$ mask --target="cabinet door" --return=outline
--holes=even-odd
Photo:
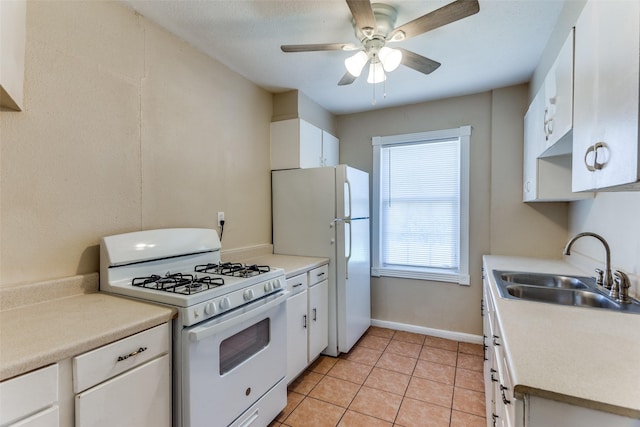
[[[0,382],[0,425],[4,426],[25,418],[30,415],[42,410],[53,407],[57,408],[59,383],[58,378],[59,373],[57,363],[19,376],[2,382]]]
[[[573,191],[579,191],[624,185],[637,182],[640,176],[638,166],[638,117],[640,22],[640,3],[636,1],[605,2],[599,1],[589,1],[578,19],[575,29],[575,72],[573,152]]]
[[[561,49],[545,81],[545,92],[544,125],[546,144],[547,149],[552,147],[572,129],[573,125],[573,58],[574,34],[572,29],[569,35]],[[571,144],[564,144],[566,149],[558,151],[554,151],[554,155],[563,154],[567,154],[571,152]]]
[[[289,383],[295,379],[307,366],[307,337],[308,333],[307,302],[307,292],[306,290],[288,298],[287,303],[287,382]]]
[[[319,128],[305,121],[300,119],[300,148],[299,168],[310,168],[322,166],[322,161],[323,157],[322,152],[322,129]]]
[[[525,202],[535,200],[537,196],[537,158],[542,150],[544,138],[543,124],[544,106],[544,98],[545,94],[543,86],[539,91],[534,98],[524,118],[524,150],[523,173],[523,199]]]
[[[309,316],[309,338],[308,363],[313,360],[328,346],[328,281],[325,280],[309,288],[309,296],[308,300],[309,308],[308,312]]]
[[[335,166],[339,164],[339,141],[336,137],[325,131],[322,131],[322,148],[323,166]]]
[[[76,419],[76,427],[108,427],[171,426],[171,371],[169,355],[165,355],[138,367],[76,395],[75,401]]]

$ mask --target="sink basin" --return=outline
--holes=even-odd
[[[621,305],[601,294],[590,291],[580,290],[561,290],[550,288],[520,285],[508,285],[506,288],[509,295],[514,297],[531,301],[536,301],[553,303],[565,305],[588,307],[611,308],[619,308]]]
[[[568,289],[585,289],[589,288],[588,283],[595,283],[595,279],[588,277],[573,277],[561,275],[555,275],[536,273],[506,272],[501,272],[500,276],[501,280],[512,283],[541,287],[559,288]]]
[[[510,271],[498,271],[494,270],[493,273],[496,280],[497,288],[500,297],[506,299],[529,301],[571,306],[606,309],[621,312],[640,314],[640,302],[633,298],[631,303],[619,303],[610,297],[608,291],[596,284],[595,278],[587,277],[551,274]]]

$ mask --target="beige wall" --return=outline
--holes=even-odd
[[[217,211],[225,211],[226,221],[223,249],[271,242],[269,151],[269,129],[273,96],[116,2],[28,1],[26,42],[25,112],[0,112],[0,202],[0,285],[4,285],[98,271],[98,244],[100,236],[157,227],[215,227]]]
[[[452,128],[464,125],[472,125],[471,146],[470,229],[470,262],[471,286],[464,286],[448,283],[388,278],[372,278],[372,315],[374,319],[471,334],[481,334],[480,302],[482,293],[481,272],[482,254],[496,253],[545,257],[553,254],[558,241],[556,234],[559,229],[562,235],[566,235],[566,205],[529,206],[521,202],[523,123],[523,117],[526,110],[528,90],[526,84],[494,91],[414,105],[338,117],[341,161],[372,173],[372,154],[371,137]]]

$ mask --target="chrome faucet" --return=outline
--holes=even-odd
[[[610,257],[610,248],[608,244],[605,239],[601,236],[595,233],[589,232],[582,232],[573,237],[566,245],[563,252],[564,255],[570,255],[570,251],[571,247],[575,241],[582,237],[586,236],[590,236],[596,238],[604,245],[606,256],[605,260],[605,264],[604,281],[602,279],[602,271],[598,269],[595,270],[598,274],[598,284],[603,286],[607,289],[611,289],[614,283],[612,275]]]

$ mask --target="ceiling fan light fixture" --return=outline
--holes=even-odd
[[[352,76],[356,77],[360,76],[363,69],[369,59],[367,54],[363,51],[359,51],[354,55],[350,57],[345,59],[344,63],[347,70]]]
[[[385,75],[383,66],[381,62],[378,61],[370,64],[369,68],[369,72],[367,82],[373,84],[380,83],[386,80],[386,75]]]
[[[385,46],[380,49],[379,53],[379,57],[385,72],[390,72],[396,69],[400,64],[402,60],[402,52],[396,49],[392,49]]]

